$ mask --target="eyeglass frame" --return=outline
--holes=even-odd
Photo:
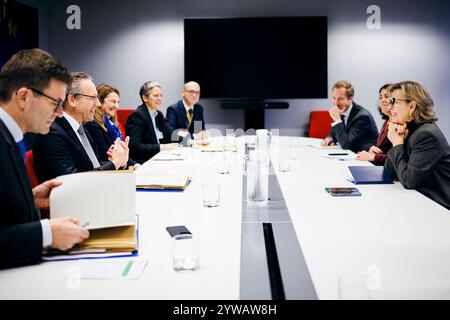
[[[57,105],[54,110],[55,113],[58,112],[58,109],[62,109],[64,102],[64,100],[58,99],[56,99],[42,92],[41,91],[31,87],[28,88],[28,89],[35,93],[45,97],[57,103]]]
[[[88,95],[81,93],[76,93],[74,92],[69,94],[73,94],[74,96],[78,95],[88,98],[93,102],[95,102],[96,99],[99,103],[100,102],[99,97],[95,95]]]
[[[201,92],[200,91],[190,90],[185,90],[186,92],[192,95],[197,94],[195,95],[200,95]]]
[[[390,98],[389,101],[389,105],[394,105],[396,101],[403,101],[409,103],[412,101],[407,99],[402,99]]]

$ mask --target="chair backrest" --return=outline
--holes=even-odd
[[[327,110],[316,110],[310,112],[310,121],[309,125],[308,136],[314,138],[325,138],[329,133],[331,124],[333,121]]]
[[[124,127],[121,122],[118,122],[118,126],[121,132],[123,138],[125,139],[126,137]]]
[[[124,127],[126,126],[126,122],[128,117],[131,113],[135,111],[134,109],[118,109],[117,112],[117,119],[120,124]]]
[[[30,150],[26,152],[26,168],[28,175],[32,188],[40,184],[38,178],[34,169],[33,156],[32,150]]]

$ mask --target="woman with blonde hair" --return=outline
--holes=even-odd
[[[405,81],[393,85],[390,89],[391,98],[390,103],[392,117],[388,130],[388,139],[392,142],[393,148],[389,151],[385,164],[385,168],[392,176],[397,178],[406,189],[415,189],[450,210],[450,147],[443,133],[436,124],[437,118],[433,109],[434,102],[425,87],[414,81]]]

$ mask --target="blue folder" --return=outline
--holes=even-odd
[[[349,179],[352,183],[357,184],[392,184],[393,180],[389,173],[385,170],[383,166],[348,166],[348,170],[349,169],[354,179]]]

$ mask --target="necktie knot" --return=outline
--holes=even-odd
[[[190,108],[188,111],[190,115],[191,117],[193,113],[193,112],[192,108],[191,110]]]

